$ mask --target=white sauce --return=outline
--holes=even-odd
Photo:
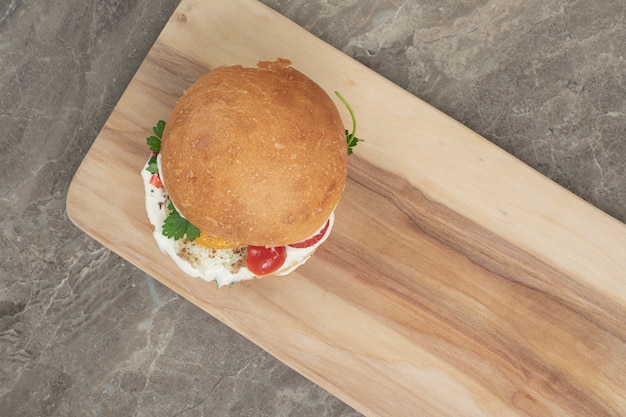
[[[151,173],[146,170],[147,162],[141,172],[146,195],[145,202],[148,219],[154,227],[153,236],[161,251],[173,259],[179,268],[188,275],[201,278],[207,281],[216,281],[219,287],[244,280],[251,279],[257,277],[245,265],[246,250],[236,249],[214,250],[192,243],[186,237],[177,241],[162,234],[162,226],[167,214],[168,197],[165,187],[157,188],[150,184]],[[334,212],[329,218],[330,225],[321,240],[312,246],[305,248],[294,248],[286,245],[286,259],[283,266],[271,275],[285,275],[291,272],[308,260],[319,246],[328,238],[334,222]],[[160,173],[160,158],[158,159]],[[312,235],[318,234],[319,230]]]

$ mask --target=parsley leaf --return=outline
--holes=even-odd
[[[357,145],[358,142],[362,142],[365,140],[355,137],[357,124],[355,115],[351,107],[348,103],[339,92],[335,91],[335,93],[345,106],[348,110],[352,119],[353,124],[353,128],[351,133],[347,130],[345,130],[348,149],[348,155],[351,155],[353,152],[353,147]]]
[[[154,134],[159,138],[162,138],[162,136],[165,126],[165,121],[161,120],[160,119],[157,123],[157,124],[153,129]]]
[[[151,151],[158,153],[160,152],[161,140],[159,137],[153,136],[151,136],[147,138],[147,143]]]
[[[163,132],[165,125],[165,121],[160,120],[155,127],[153,127],[154,136],[147,137],[147,143],[150,148],[150,150],[156,153],[160,153],[161,141]]]
[[[152,156],[148,162],[148,164],[146,168],[146,170],[152,174],[156,174],[158,171],[158,167],[157,160],[156,156]]]
[[[167,237],[177,240],[181,239],[186,235],[189,240],[192,241],[196,239],[200,234],[200,230],[179,214],[170,200],[167,208],[170,212],[163,224],[162,234]]]

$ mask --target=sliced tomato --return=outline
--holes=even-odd
[[[303,241],[296,243],[288,245],[295,248],[305,248],[313,245],[320,241],[324,235],[325,235],[329,227],[330,221],[327,221],[326,223],[320,232],[309,238]]]
[[[276,247],[254,246],[249,246],[246,261],[246,265],[251,272],[258,276],[271,274],[279,269],[284,263],[286,259],[286,248],[283,246]]]
[[[163,187],[163,184],[158,173],[155,173],[154,175],[153,173],[150,179],[150,184],[157,188],[159,188]]]

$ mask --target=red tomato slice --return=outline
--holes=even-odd
[[[279,269],[284,263],[286,259],[286,248],[283,246],[275,247],[253,246],[249,246],[246,261],[246,265],[250,271],[256,275],[267,275],[272,273]]]
[[[330,221],[327,221],[325,225],[320,232],[313,236],[303,241],[296,243],[288,245],[295,248],[305,248],[313,245],[320,241],[327,231],[329,227]]]
[[[158,173],[156,173],[152,175],[150,179],[150,184],[157,188],[161,188],[163,185],[163,184]]]

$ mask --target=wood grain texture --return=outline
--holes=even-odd
[[[560,187],[458,123],[374,73],[259,3],[243,0],[225,2],[183,0],[132,81],[77,172],[68,193],[68,213],[75,224],[108,247],[365,414],[373,416],[620,416],[626,409],[626,227]],[[222,64],[250,64],[283,56],[329,91],[339,90],[351,103],[359,120],[359,136],[366,138],[351,157],[349,178],[332,235],[311,261],[289,277],[270,277],[217,290],[215,284],[187,277],[156,249],[144,211],[143,190],[139,173],[149,154],[144,140],[157,120],[166,118],[181,92],[203,73]]]

